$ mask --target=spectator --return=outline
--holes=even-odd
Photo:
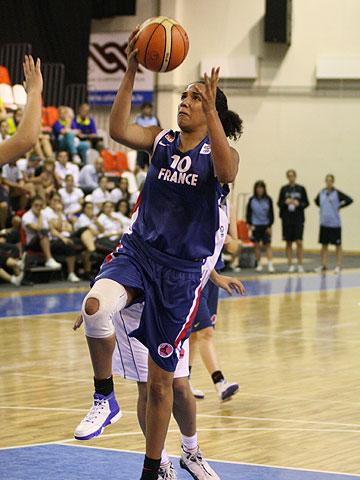
[[[8,125],[8,134],[11,136],[16,132],[17,128],[21,121],[22,120],[24,111],[20,107],[13,112],[13,116],[7,119]]]
[[[328,174],[325,179],[326,187],[319,193],[315,199],[316,205],[320,207],[320,226],[319,243],[322,245],[321,250],[321,266],[315,270],[319,272],[323,272],[327,270],[328,260],[328,244],[335,245],[336,253],[336,265],[334,273],[338,274],[341,272],[342,258],[342,231],[339,210],[349,205],[353,202],[352,198],[348,196],[334,187],[335,178],[333,174]]]
[[[28,203],[29,197],[32,198],[35,196],[35,191],[33,183],[25,183],[21,172],[17,164],[16,160],[12,160],[2,167],[3,184],[9,188],[10,203],[13,210],[24,210]]]
[[[98,218],[99,223],[103,226],[104,232],[99,235],[99,239],[101,239],[103,246],[108,246],[110,251],[114,249],[118,243],[119,239],[123,232],[122,225],[119,219],[114,213],[114,206],[112,202],[108,201],[103,204],[102,212]]]
[[[252,231],[252,240],[255,245],[255,253],[257,264],[256,271],[260,273],[263,269],[261,262],[261,244],[266,248],[268,263],[268,271],[272,274],[275,270],[272,262],[271,233],[271,228],[274,221],[273,202],[271,198],[267,193],[266,186],[263,181],[257,181],[254,186],[253,196],[249,200],[247,205],[246,220]]]
[[[9,138],[11,138],[10,137],[9,133],[8,135],[9,127],[8,123],[6,119],[4,119],[0,121],[0,143],[1,143]]]
[[[6,186],[2,177],[0,177],[0,230],[2,230],[7,226],[10,210],[9,206],[10,208],[9,188]]]
[[[26,239],[26,249],[43,253],[45,257],[45,266],[57,270],[61,268],[61,264],[55,261],[52,255],[49,238],[48,234],[49,230],[47,222],[43,219],[42,212],[44,205],[43,199],[40,197],[33,197],[32,202],[31,209],[24,214],[22,218],[22,222]]]
[[[124,231],[130,226],[131,222],[131,212],[129,202],[124,199],[119,201],[117,212],[114,212],[114,216],[118,218],[120,221],[122,225],[123,231]]]
[[[50,159],[46,159],[43,164],[40,171],[38,171],[38,175],[33,180],[37,186],[38,195],[40,195],[43,199],[47,201],[53,193],[58,191],[60,187],[61,183],[57,176],[55,172],[55,162]]]
[[[282,221],[283,238],[286,243],[286,252],[288,263],[288,269],[289,273],[295,272],[295,267],[292,263],[292,244],[296,241],[296,252],[298,264],[298,272],[304,272],[303,263],[303,234],[305,217],[304,210],[308,207],[309,203],[306,191],[303,186],[296,184],[296,174],[295,170],[291,169],[286,172],[289,183],[281,188],[278,201],[278,206],[280,210],[280,217]]]
[[[70,224],[67,220],[63,212],[63,205],[59,199],[53,196],[53,210],[54,214],[49,221],[50,240],[51,250],[56,254],[65,256],[67,268],[68,276],[67,278],[69,282],[76,283],[80,281],[80,279],[75,273],[75,267],[76,251],[74,243],[71,237],[72,228]]]
[[[89,143],[86,141],[81,141],[77,136],[80,132],[80,130],[76,128],[72,128],[71,124],[72,120],[71,109],[65,106],[59,106],[59,119],[53,126],[53,134],[58,143],[58,149],[67,151],[71,155],[73,160],[77,163],[81,163],[85,164],[87,159],[87,152],[89,148]]]
[[[4,242],[3,239],[0,239],[0,279],[6,282],[11,283],[16,286],[20,286],[24,276],[24,267],[23,263],[19,258],[19,251],[15,245],[9,244]],[[14,273],[11,274],[6,270],[10,270]],[[4,266],[6,269],[5,271]]]
[[[106,201],[111,201],[111,194],[108,189],[108,181],[107,177],[103,176],[102,178],[101,176],[99,183],[99,187],[97,188],[92,192],[91,197],[94,207],[94,212],[96,216],[100,211],[102,209],[103,205]]]
[[[60,150],[57,154],[56,159],[57,159],[55,168],[55,172],[62,186],[66,185],[65,184],[65,177],[69,174],[73,176],[75,186],[78,186],[79,180],[79,167],[75,164],[69,161],[69,156],[68,152],[64,150]]]
[[[84,194],[81,189],[75,187],[74,182],[73,176],[69,173],[65,178],[65,187],[60,189],[59,193],[61,196],[62,202],[64,206],[64,212],[68,218],[77,214],[82,211],[82,206],[84,199]]]
[[[146,102],[142,104],[140,113],[135,118],[135,123],[140,126],[144,127],[153,126],[160,126],[160,123],[158,119],[153,113],[153,106],[150,102]],[[144,151],[137,151],[137,157],[136,161],[137,165],[140,169],[146,169],[149,165],[149,159],[150,157],[148,152]]]
[[[79,187],[83,190],[85,194],[89,194],[93,192],[99,185],[99,179],[104,173],[104,162],[102,158],[98,157],[95,161],[94,165],[87,165],[83,166],[80,172],[79,179]]]
[[[83,208],[81,215],[77,219],[74,228],[76,232],[86,227],[92,232],[94,238],[96,239],[100,234],[105,232],[104,226],[99,222],[97,217],[94,213],[94,206],[92,202],[85,202]]]
[[[91,142],[93,147],[96,148],[97,142],[100,140],[98,136],[97,131],[96,125],[94,119],[90,115],[90,107],[88,103],[83,103],[79,108],[77,116],[73,118],[71,126],[79,132],[77,134],[79,139],[83,141],[87,140]],[[86,159],[82,161],[86,164]]]
[[[119,188],[117,188],[113,189],[110,193],[111,197],[110,196],[110,201],[115,204],[118,204],[119,201],[124,199],[128,201],[130,205],[131,208],[133,208],[137,200],[139,193],[138,191],[131,194],[129,191],[129,185],[128,180],[126,177],[122,176],[121,178],[120,176]]]

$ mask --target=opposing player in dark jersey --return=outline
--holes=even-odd
[[[113,395],[112,361],[115,339],[112,315],[134,302],[145,301],[139,328],[131,334],[149,349],[148,402],[146,420],[146,454],[141,480],[157,479],[161,453],[166,435],[173,402],[173,373],[177,365],[183,342],[188,338],[191,325],[197,309],[200,292],[202,262],[214,252],[216,230],[219,226],[218,200],[221,195],[222,184],[234,181],[238,168],[238,153],[228,145],[227,137],[238,138],[241,133],[241,121],[237,114],[229,111],[225,95],[217,88],[219,69],[212,69],[210,79],[206,74],[204,84],[194,82],[183,91],[178,110],[179,132],[152,127],[145,128],[130,123],[131,98],[138,64],[134,47],[137,29],[129,37],[128,54],[128,66],[114,103],[110,119],[110,133],[113,139],[131,148],[152,152],[151,164],[133,219],[131,233],[124,235],[118,248],[106,258],[91,290],[84,300],[82,314],[95,376],[95,389],[94,402],[103,401],[109,410],[108,423],[118,414],[119,408]]]
[[[41,97],[43,82],[40,66],[40,58],[35,64],[32,56],[25,56],[23,65],[26,89],[27,93],[27,103],[25,108],[23,117],[15,134],[9,139],[0,144],[0,166],[10,161],[20,158],[32,149],[36,143],[40,134],[41,120]]]

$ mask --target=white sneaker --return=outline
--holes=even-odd
[[[272,263],[269,263],[268,266],[268,272],[270,273],[274,273],[276,271]]]
[[[158,480],[176,480],[177,478],[176,472],[171,462],[170,462],[166,465],[160,465],[160,468],[158,474]]]
[[[78,277],[77,276],[75,273],[71,272],[72,273],[69,273],[67,280],[72,283],[75,283],[80,282],[80,278]]]
[[[341,272],[341,268],[340,266],[336,266],[334,270],[334,274],[340,274]]]
[[[181,451],[180,466],[189,472],[195,480],[220,480],[220,478],[203,457],[199,448],[199,446],[195,452],[191,453],[184,450],[182,445]]]
[[[193,395],[196,399],[203,399],[205,398],[205,394],[200,390],[193,387],[189,381],[191,391]]]
[[[93,406],[85,417],[75,429],[74,437],[78,440],[87,440],[101,435],[105,427],[118,421],[123,416],[115,397],[114,392],[106,397],[100,394],[95,393],[94,395]]]
[[[304,267],[302,265],[298,265],[297,268],[298,273],[304,273]]]
[[[263,270],[263,266],[260,264],[258,264],[255,270],[257,272],[262,272]]]
[[[52,269],[57,270],[61,269],[62,267],[61,263],[57,262],[54,258],[50,258],[50,259],[46,261],[45,266]]]
[[[295,265],[289,265],[288,270],[289,273],[294,273],[295,271]]]
[[[24,272],[21,272],[20,274],[16,276],[14,275],[11,276],[11,280],[10,281],[13,285],[18,286],[20,286],[22,281],[24,277]]]
[[[232,396],[238,392],[239,388],[239,384],[235,383],[228,383],[225,379],[221,381],[216,383],[215,386],[216,389],[220,400],[223,401],[229,400]]]

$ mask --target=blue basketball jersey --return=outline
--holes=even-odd
[[[180,132],[166,130],[161,132],[155,140],[152,158],[148,173],[133,218],[130,236],[134,235],[147,245],[165,254],[185,260],[201,260],[213,254],[215,243],[215,234],[219,227],[219,219],[218,204],[219,200],[224,194],[224,189],[215,177],[209,138],[205,137],[194,149],[183,153],[179,149]],[[123,236],[125,243],[128,233]]]

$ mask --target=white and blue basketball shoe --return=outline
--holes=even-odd
[[[75,429],[74,437],[78,440],[87,440],[101,435],[105,427],[118,421],[123,416],[114,394],[113,391],[110,395],[106,396],[96,393],[94,395],[93,405],[85,417]]]

